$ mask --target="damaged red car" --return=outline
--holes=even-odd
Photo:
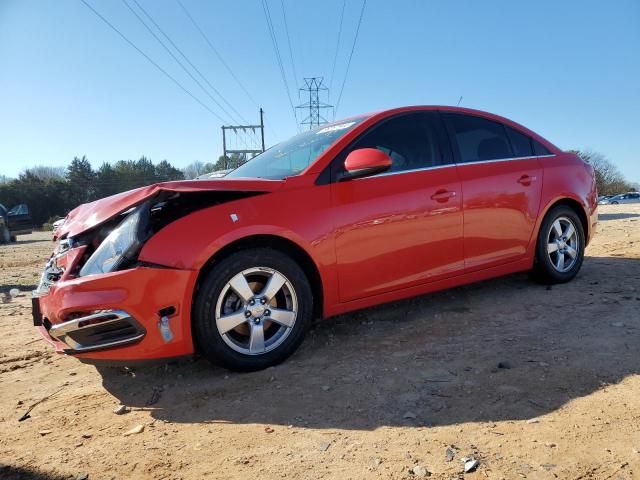
[[[58,229],[57,246],[45,268],[33,299],[33,321],[57,351],[90,362],[125,363],[199,354],[224,367],[245,371],[261,369],[283,361],[299,347],[312,320],[515,272],[530,271],[546,282],[567,282],[577,274],[597,222],[597,196],[593,168],[572,153],[565,152],[523,126],[496,115],[463,108],[427,106],[402,108],[352,118],[307,131],[271,148],[221,179],[169,182],[129,191],[75,208]]]

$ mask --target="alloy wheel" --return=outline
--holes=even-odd
[[[280,272],[274,269],[265,267],[256,267],[241,271],[232,277],[221,291],[216,304],[215,317],[217,329],[224,342],[235,351],[247,355],[260,355],[275,349],[284,342],[291,332],[297,318],[298,304],[296,293],[291,282]]]
[[[560,216],[552,224],[548,234],[547,251],[550,261],[554,269],[559,272],[564,273],[570,270],[574,266],[577,261],[580,247],[579,238],[573,221],[565,216]]]

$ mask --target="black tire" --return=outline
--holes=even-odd
[[[0,244],[6,244],[10,242],[11,240],[11,236],[9,231],[6,226],[7,225],[0,225]]]
[[[302,342],[312,320],[313,314],[313,297],[309,281],[300,266],[292,259],[279,251],[268,248],[253,248],[239,251],[223,259],[207,273],[197,293],[192,314],[193,332],[197,351],[214,364],[236,371],[246,372],[260,370],[278,364],[293,354]],[[235,350],[224,339],[217,326],[216,317],[220,296],[225,294],[223,290],[228,288],[229,282],[240,273],[256,267],[263,267],[274,270],[284,275],[293,288],[297,304],[297,313],[292,327],[280,344],[271,350],[257,354],[245,354]],[[268,331],[265,325],[265,338]]]
[[[613,205],[617,205],[620,203],[618,201],[614,201],[610,203]]]
[[[14,235],[13,234],[10,238],[10,242],[14,243],[17,242],[17,237]]]
[[[551,209],[544,218],[537,236],[536,252],[534,266],[532,273],[535,280],[548,284],[554,284],[565,283],[573,279],[579,271],[583,262],[585,247],[585,235],[582,223],[578,215],[572,208],[565,205],[559,205]],[[552,256],[548,251],[549,240],[554,223],[561,219],[565,219],[570,221],[574,228],[577,245],[577,253],[575,261],[566,271],[559,271],[552,260]]]

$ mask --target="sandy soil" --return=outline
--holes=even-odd
[[[600,232],[589,247],[581,274],[572,283],[551,288],[531,283],[524,273],[334,318],[315,326],[298,353],[282,366],[251,374],[233,374],[197,360],[131,370],[92,367],[52,353],[30,325],[29,292],[52,245],[47,234],[33,234],[10,246],[0,246],[0,294],[16,286],[25,293],[0,307],[0,478],[181,479],[222,478],[363,479],[459,478],[598,479],[640,479],[640,206],[608,206],[601,209]],[[462,457],[473,457],[481,462],[475,472],[464,474]],[[31,404],[55,392],[59,392],[35,407],[26,421],[17,421]],[[112,412],[121,402],[132,410],[121,416]],[[126,432],[141,424],[143,432],[126,436]]]

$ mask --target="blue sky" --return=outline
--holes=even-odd
[[[400,1],[368,0],[353,60],[337,117],[409,104],[456,104],[462,94],[462,105],[508,116],[541,134],[562,148],[590,148],[608,155],[632,181],[640,181],[640,1],[538,1],[534,2],[450,0]],[[76,155],[87,155],[94,165],[147,155],[155,161],[166,159],[178,166],[215,160],[222,153],[221,122],[165,77],[77,0],[0,0],[0,174],[13,176],[32,165],[64,166]],[[267,145],[286,138],[297,131],[270,39],[260,0],[209,1],[182,0],[236,75],[265,112]],[[336,103],[361,7],[361,0],[347,0],[335,78],[330,78],[336,43],[342,0],[305,1],[284,0],[297,76],[322,76],[333,85],[331,102]],[[248,120],[258,121],[258,110],[202,39],[174,0],[137,0],[224,97]],[[87,0],[155,61],[218,114],[225,115],[179,67],[120,0]],[[294,104],[298,102],[289,55],[280,0],[268,0]]]

